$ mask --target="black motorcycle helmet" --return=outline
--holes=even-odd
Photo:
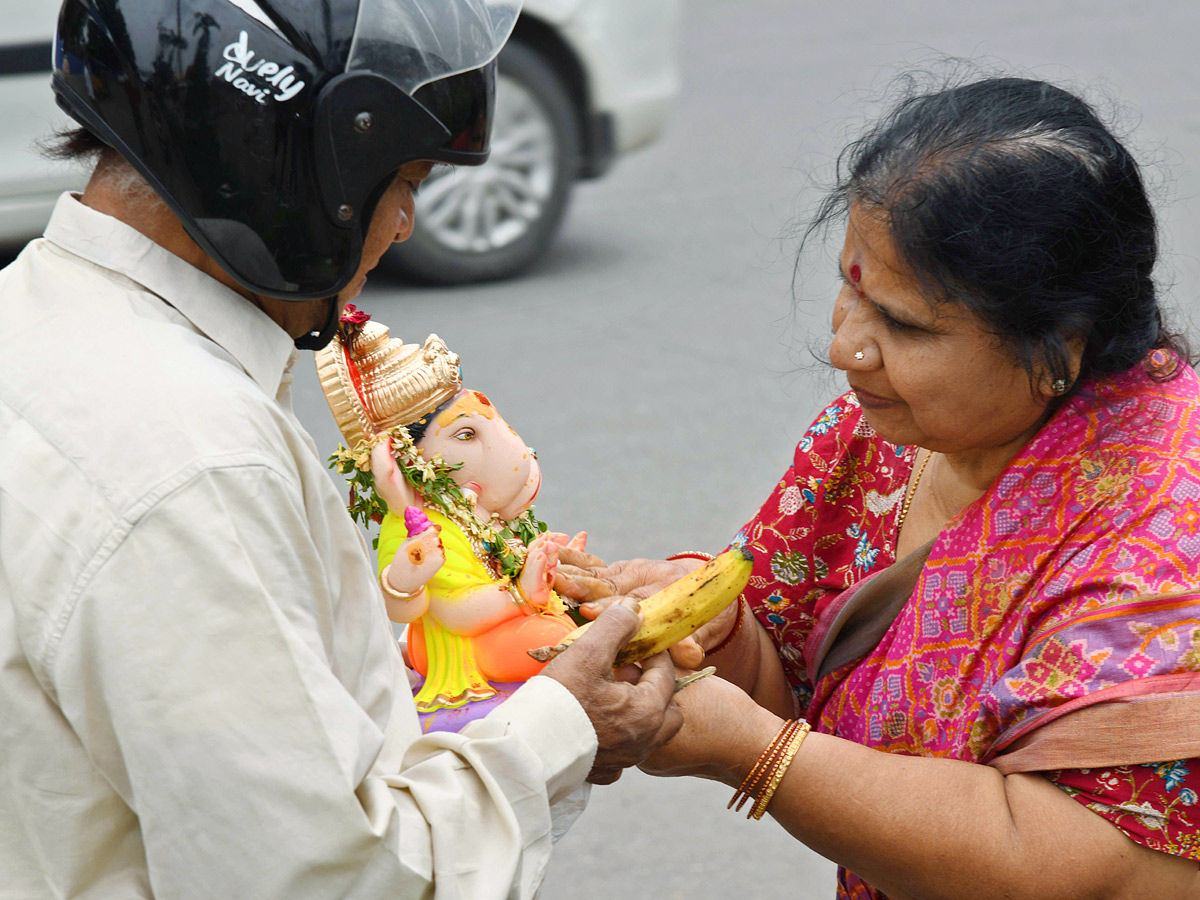
[[[378,201],[401,165],[416,159],[475,166],[487,159],[494,97],[495,59],[519,14],[520,0],[65,0],[59,16],[53,86],[60,107],[131,163],[167,203],[196,242],[240,285],[256,294],[294,301],[331,297],[347,285],[360,263],[364,237]]]

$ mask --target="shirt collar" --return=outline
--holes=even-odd
[[[103,268],[119,273],[155,294],[189,320],[196,329],[227,351],[256,383],[271,397],[277,396],[283,376],[295,360],[295,349],[291,337],[272,319],[244,297],[187,263],[127,224],[81,203],[77,195],[68,193],[59,198],[45,234],[46,239],[65,250]]]

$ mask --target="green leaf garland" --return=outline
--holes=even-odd
[[[369,455],[376,445],[390,438],[399,470],[428,506],[443,514],[479,543],[496,563],[501,575],[515,580],[523,567],[528,545],[548,527],[536,518],[532,506],[516,519],[503,522],[495,514],[488,524],[481,521],[450,474],[463,464],[448,464],[438,455],[426,461],[405,427],[398,427],[360,442],[351,450],[341,445],[329,458],[329,466],[347,478],[350,488],[348,509],[353,519],[366,527],[371,523],[380,524],[388,510],[386,503],[376,494]],[[372,544],[378,549],[377,535]]]

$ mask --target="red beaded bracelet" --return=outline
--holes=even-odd
[[[710,561],[714,559],[712,555],[699,551],[686,551],[667,557],[665,561],[674,561],[684,559],[695,559],[703,561]]]
[[[721,651],[727,647],[738,633],[742,627],[745,617],[745,604],[740,595],[737,601],[738,607],[734,624],[729,633],[716,645],[704,652],[706,656],[710,656]]]

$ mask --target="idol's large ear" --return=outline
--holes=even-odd
[[[374,479],[376,493],[385,501],[390,511],[400,514],[408,507],[418,505],[417,493],[400,472],[391,447],[391,438],[376,445],[371,452],[371,468]]]

